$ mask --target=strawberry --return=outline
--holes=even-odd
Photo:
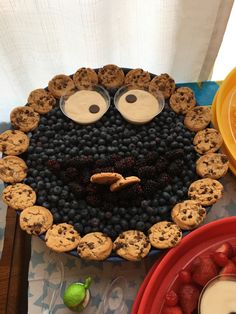
[[[197,263],[195,263],[195,266],[193,270],[192,277],[193,281],[203,287],[207,282],[216,276],[217,276],[218,272],[218,268],[214,262],[208,255],[208,257],[204,256],[206,257],[199,257]]]
[[[179,272],[179,279],[181,283],[190,283],[191,281],[191,274],[190,272],[186,270],[183,270]]]
[[[224,253],[220,252],[215,252],[212,254],[212,258],[217,265],[223,267],[227,264],[229,260],[227,256]]]
[[[233,249],[232,245],[228,242],[226,242],[222,244],[215,252],[219,252],[224,253],[229,259],[233,254]]]
[[[166,305],[171,306],[176,306],[178,303],[178,297],[174,290],[171,290],[167,292],[165,297],[166,303]]]
[[[225,266],[220,272],[221,275],[234,274],[236,274],[236,266],[233,262],[229,260],[227,264]]]
[[[161,314],[183,314],[183,312],[180,307],[176,306],[173,307],[173,306],[170,307],[166,306],[162,309]]]
[[[197,308],[198,304],[199,297],[200,293],[199,289],[193,284],[184,284],[181,288],[180,286],[179,299],[180,305],[182,309],[184,314],[190,314]]]
[[[231,261],[235,263],[236,266],[236,256],[233,256],[231,259]]]

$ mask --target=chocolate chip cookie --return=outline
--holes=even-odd
[[[124,78],[125,76],[123,70],[117,66],[112,64],[109,64],[98,70],[98,76],[99,84],[100,84],[104,86],[108,89],[114,89],[118,88],[122,86],[124,82]]]
[[[222,197],[223,193],[223,188],[222,184],[218,181],[213,179],[207,178],[203,179],[201,179],[194,182],[190,185],[188,192],[189,197],[193,200],[197,201],[199,203],[204,206],[209,206],[215,203]]]
[[[139,178],[135,176],[131,176],[127,177],[123,178],[123,177],[115,182],[116,183],[111,184],[110,189],[111,192],[114,192],[122,189],[130,185],[132,185],[140,182],[141,181],[140,178]]]
[[[155,76],[149,84],[149,92],[153,94],[154,96],[158,97],[159,94],[163,95],[164,98],[167,99],[174,93],[175,89],[175,83],[174,79],[170,77],[167,73],[165,73],[158,76]]]
[[[26,177],[27,173],[27,166],[25,162],[20,158],[16,156],[7,156],[1,159],[0,160],[0,179],[8,183],[14,183],[21,182]]]
[[[194,93],[191,88],[185,87],[180,87],[171,95],[170,100],[170,106],[174,112],[181,114],[186,114],[190,109],[194,108],[196,104],[196,100],[194,94]]]
[[[122,175],[118,173],[107,172],[103,172],[101,173],[97,173],[91,176],[90,180],[92,183],[103,184],[108,184],[108,185],[112,184],[120,179],[124,178],[123,177]]]
[[[18,130],[7,130],[0,135],[0,151],[1,151],[6,155],[17,155],[21,154],[26,151],[27,151],[29,144],[29,140],[28,136],[24,133]]]
[[[43,89],[36,89],[31,92],[28,98],[28,103],[30,107],[34,109],[34,111],[38,112],[40,114],[45,114],[52,110],[56,103],[56,99],[53,97],[51,93]]]
[[[48,83],[48,88],[51,93],[54,97],[58,99],[63,96],[69,96],[74,93],[76,89],[73,81],[69,76],[62,74],[54,76]]]
[[[112,241],[109,237],[104,234],[100,232],[94,232],[92,233],[87,234],[83,237],[82,237],[77,248],[78,255],[82,258],[84,259],[93,260],[105,260],[110,254],[112,250],[113,245]]]
[[[73,76],[73,80],[75,84],[75,86],[79,89],[88,89],[92,87],[93,86],[98,84],[98,78],[97,73],[93,70],[89,68],[81,67],[83,68],[78,69],[74,75]]]
[[[10,118],[11,124],[14,129],[19,130],[23,132],[28,132],[34,130],[38,126],[40,119],[40,115],[31,108],[28,106],[23,106],[21,107],[17,107],[12,110],[10,114]]]
[[[75,249],[78,245],[81,238],[78,232],[74,229],[72,225],[66,223],[62,223],[57,225],[53,225],[47,232],[45,236],[46,244],[49,248],[57,252],[61,253],[62,252],[66,252]]]
[[[221,136],[220,132],[215,129],[211,128],[207,128],[196,133],[196,134],[193,140],[194,148],[198,153],[203,155],[204,154],[216,152],[221,146],[223,142],[222,136]]]
[[[192,109],[188,111],[185,117],[184,122],[185,126],[189,129],[195,132],[205,129],[211,121],[211,110],[209,107],[205,106],[197,106]]]
[[[223,154],[213,153],[209,153],[207,154],[202,156],[197,160],[196,165],[196,171],[199,176],[203,178],[205,178],[218,179],[222,177],[227,173],[229,166],[229,162],[227,156]]]
[[[165,249],[170,248],[175,246],[179,243],[182,238],[182,232],[178,225],[174,224],[176,223],[165,221],[164,221],[154,224],[148,231],[150,243],[156,248],[161,249]]]
[[[181,229],[186,230],[191,230],[199,226],[200,223],[202,223],[206,216],[206,211],[197,201],[191,200],[187,200],[182,202],[175,205],[172,210],[171,215],[173,220]]]
[[[16,210],[23,210],[26,208],[34,205],[36,201],[36,194],[31,187],[25,184],[17,183],[16,184],[7,186],[3,191],[2,198],[5,203],[12,208]]]
[[[24,230],[29,234],[39,235],[45,233],[52,225],[53,221],[53,217],[51,213],[47,208],[40,206],[33,206],[25,209],[21,212],[19,220],[20,226],[22,230]]]
[[[137,68],[139,69],[134,69],[129,71],[126,75],[125,80],[125,85],[129,85],[130,86],[144,89],[148,88],[149,83],[151,79],[149,72],[142,70],[144,69]]]
[[[136,230],[129,230],[121,233],[116,239],[113,244],[113,250],[120,256],[130,261],[138,261],[145,257],[147,255],[151,248],[151,246],[148,239],[144,233],[140,231]]]

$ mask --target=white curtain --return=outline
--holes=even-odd
[[[153,73],[169,72],[178,81],[192,81],[208,79],[218,52],[232,6],[234,0],[85,0],[0,0],[0,121],[9,121],[9,111],[15,106],[25,104],[29,92],[36,88],[45,87],[52,76],[60,73],[71,74],[82,66],[99,67],[109,63],[114,63],[120,66],[133,68],[140,67]]]

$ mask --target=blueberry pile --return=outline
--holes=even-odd
[[[152,224],[165,219],[169,219],[171,208],[178,202],[187,198],[187,191],[190,184],[196,179],[195,164],[197,157],[192,145],[192,140],[195,133],[187,130],[183,124],[183,117],[173,112],[166,103],[165,110],[148,124],[139,126],[130,124],[122,118],[113,105],[102,119],[94,124],[85,126],[77,124],[63,115],[59,107],[57,107],[47,114],[41,117],[39,127],[31,133],[30,146],[25,159],[29,169],[25,183],[31,186],[37,194],[37,204],[44,206],[52,212],[55,223],[66,222],[72,224],[82,235],[94,231],[102,231],[113,239],[122,231],[132,229],[147,231]],[[89,182],[90,175],[100,171],[116,171],[124,175],[138,175],[142,181],[126,190],[115,193],[109,192],[107,187],[96,186]]]

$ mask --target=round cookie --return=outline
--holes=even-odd
[[[97,173],[91,176],[90,180],[92,183],[103,184],[112,184],[117,181],[124,178],[123,177],[121,174],[117,173],[108,172],[104,172],[102,173]]]
[[[62,223],[57,225],[53,225],[47,232],[45,236],[46,244],[49,248],[57,252],[66,252],[75,249],[78,245],[81,238],[79,234],[74,228],[72,225],[66,223]]]
[[[121,233],[116,239],[113,244],[113,249],[117,254],[118,255],[130,261],[138,261],[145,257],[149,252],[151,248],[151,246],[148,239],[144,233],[140,231],[136,230],[129,230]]]
[[[222,196],[223,192],[223,188],[222,184],[218,181],[213,179],[207,178],[203,179],[201,179],[194,182],[190,185],[188,192],[189,197],[193,200],[197,201],[199,203],[204,206],[209,206],[217,202]]]
[[[149,72],[143,70],[143,69],[137,68],[139,69],[134,69],[129,71],[126,75],[125,79],[125,83],[126,85],[130,85],[134,87],[141,88],[148,88],[149,83],[151,79]]]
[[[112,241],[109,237],[104,234],[100,232],[92,232],[94,233],[89,233],[82,237],[77,248],[78,255],[82,258],[84,259],[93,260],[105,260],[110,254],[112,250],[113,245]]]
[[[172,210],[171,215],[173,220],[181,229],[186,230],[191,230],[197,227],[201,223],[202,223],[206,216],[206,210],[197,202],[193,200],[187,200],[182,202],[175,205]]]
[[[149,84],[149,92],[156,96],[159,94],[163,95],[164,98],[167,99],[174,93],[175,89],[175,83],[174,79],[170,77],[167,73],[165,73],[158,76],[155,76]]]
[[[34,205],[36,201],[36,194],[31,187],[25,184],[19,183],[15,183],[17,184],[7,186],[3,191],[2,198],[5,203],[12,208],[18,210],[23,210],[26,208]]]
[[[95,85],[98,84],[98,78],[97,73],[93,70],[89,68],[81,67],[83,68],[78,69],[74,75],[73,76],[73,80],[75,84],[75,86],[79,89],[86,89],[90,88]]]
[[[63,96],[70,96],[75,90],[75,86],[73,81],[69,76],[62,74],[54,76],[49,82],[48,85],[48,89],[54,97],[58,99]]]
[[[141,181],[138,177],[134,176],[130,176],[128,177],[122,178],[118,180],[110,186],[110,191],[113,192],[123,189],[124,187],[138,183]]]
[[[196,105],[196,100],[193,92],[190,88],[186,87],[180,87],[171,95],[170,100],[170,106],[174,112],[181,114],[185,114]]]
[[[220,132],[215,129],[211,128],[207,128],[196,133],[196,134],[193,140],[194,149],[200,154],[204,154],[216,152],[221,146],[223,142],[222,136],[221,136]]]
[[[1,159],[0,160],[0,179],[4,181],[4,182],[11,183],[21,182],[26,177],[27,173],[27,166],[25,162],[20,158],[16,156],[7,156]]]
[[[125,76],[123,70],[117,66],[112,64],[109,64],[98,70],[98,77],[99,83],[109,89],[118,88],[123,85]]]
[[[17,130],[7,130],[0,135],[0,151],[7,155],[18,155],[24,152],[28,149],[29,143],[29,139],[27,135],[21,131]]]
[[[203,178],[219,179],[220,178],[224,176],[227,172],[229,167],[229,163],[228,158],[227,156],[223,154],[213,153],[209,153],[207,154],[202,156],[197,160],[196,165],[196,171],[199,176]]]
[[[188,111],[185,117],[184,122],[185,126],[189,129],[195,132],[205,129],[211,121],[211,110],[209,107],[205,106],[197,106],[192,109]]]
[[[182,232],[178,225],[174,224],[176,223],[166,221],[162,221],[155,224],[150,228],[148,232],[151,245],[159,249],[165,249],[170,248],[175,246],[179,243],[182,238]]]
[[[52,225],[53,221],[53,217],[51,213],[47,208],[40,206],[32,206],[23,210],[20,215],[19,221],[21,229],[24,230],[29,234],[39,235],[45,233]]]
[[[52,110],[56,103],[56,99],[53,97],[51,93],[43,89],[36,89],[31,92],[28,98],[28,103],[30,107],[40,114],[45,114]]]
[[[10,114],[10,118],[11,124],[14,128],[23,132],[28,132],[34,130],[38,126],[40,119],[40,115],[31,108],[28,106],[20,106],[22,107],[17,107],[12,110]]]

